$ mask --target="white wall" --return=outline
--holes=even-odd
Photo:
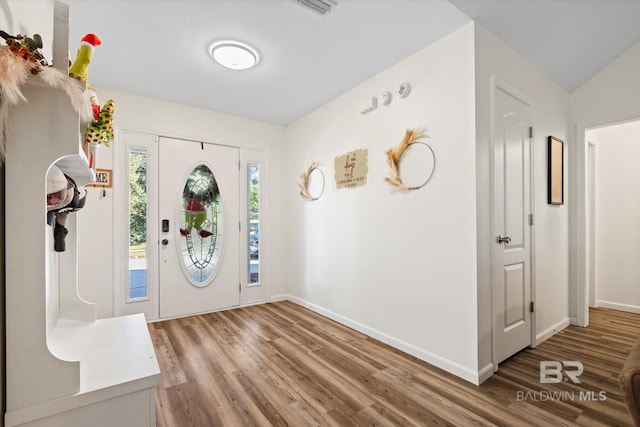
[[[43,50],[45,57],[51,60],[51,47],[53,31],[53,3],[49,0],[35,0],[31,1],[19,0],[0,0],[0,28],[11,35],[24,34],[31,36],[35,33],[39,33],[43,38],[44,45]],[[4,301],[3,297],[5,285],[4,268],[4,260],[5,256],[4,249],[4,168],[0,165],[0,211],[3,217],[3,223],[0,227],[0,289],[4,290],[0,294],[0,329],[2,333],[0,341],[0,367],[4,362]],[[3,415],[5,410],[4,398],[5,384],[4,371],[0,369],[0,411]],[[0,416],[0,426],[4,426],[4,416]],[[32,13],[36,8],[39,13]],[[0,43],[4,45],[4,39]]]
[[[570,313],[586,324],[588,321],[586,284],[589,280],[587,260],[586,204],[586,154],[585,131],[590,128],[632,120],[640,118],[640,82],[637,72],[640,67],[640,42],[623,54],[571,94],[570,101],[572,130],[575,129],[575,147],[570,152],[570,163],[575,166],[569,170],[572,184],[569,190],[572,222],[570,238],[572,250],[570,263],[572,300],[575,300],[576,312]]]
[[[270,287],[270,294],[284,294],[283,288],[284,216],[282,187],[284,163],[284,127],[186,106],[101,88],[96,88],[101,104],[112,98],[115,102],[115,123],[121,129],[209,142],[233,146],[261,149],[267,151],[270,165],[270,219],[271,240],[263,243],[269,246],[264,250],[270,254],[267,281]],[[113,287],[123,285],[114,282],[113,267],[113,194],[110,188],[105,199],[101,198],[101,190],[91,188],[86,207],[78,215],[79,245],[79,284],[81,297],[98,304],[98,317],[114,316]],[[97,167],[111,168],[113,157],[113,149],[100,148],[98,152]]]
[[[637,121],[598,129],[589,133],[598,135],[596,180],[598,191],[596,202],[597,215],[595,223],[597,236],[595,272],[598,285],[596,305],[640,313],[640,265],[637,261],[640,257],[640,188],[640,170],[637,166],[637,160],[640,156],[640,122]]]
[[[477,382],[475,219],[475,158],[473,52],[473,28],[470,24],[427,47],[289,126],[287,130],[287,170],[282,192],[286,194],[288,218],[287,284],[293,299],[473,382]],[[404,194],[396,192],[383,180],[386,174],[385,151],[400,144],[406,129],[426,127],[436,158],[436,169],[432,181],[422,189]],[[369,185],[364,189],[335,190],[333,158],[358,148],[369,148]],[[324,195],[315,202],[304,202],[297,194],[297,183],[305,167],[312,161],[320,161],[328,184]],[[366,116],[359,113],[371,104],[371,97],[393,89],[404,80],[412,85],[412,92],[407,99],[394,99],[389,106],[381,106]]]
[[[43,40],[43,47],[42,52],[50,63],[52,59],[53,19],[53,0],[0,0],[0,28],[11,35],[15,36],[18,34],[26,35],[31,37],[36,33],[41,35]],[[5,45],[4,40],[0,44]]]
[[[495,236],[490,236],[491,224],[490,130],[490,96],[492,89],[490,83],[491,76],[517,90],[532,100],[531,117],[534,130],[534,203],[535,219],[534,236],[535,242],[534,259],[536,318],[536,337],[539,342],[568,323],[568,205],[552,206],[547,204],[546,184],[547,176],[547,136],[553,135],[567,142],[565,151],[568,146],[569,95],[548,77],[535,68],[498,38],[476,22],[475,42],[476,84],[477,187],[478,275],[478,309],[479,369],[486,375],[491,374],[491,249]],[[565,195],[567,183],[565,174]],[[565,155],[565,172],[567,167]]]

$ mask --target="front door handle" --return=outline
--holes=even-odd
[[[168,245],[169,242],[168,239],[163,239],[161,243],[165,246]]]
[[[500,244],[510,244],[511,242],[511,238],[507,236],[499,236],[501,235],[497,236],[497,243]]]

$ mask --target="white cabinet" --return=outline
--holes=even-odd
[[[138,315],[96,320],[95,305],[85,301],[78,295],[77,270],[78,250],[88,251],[92,248],[78,248],[75,215],[83,215],[82,211],[69,215],[66,225],[68,230],[66,252],[57,253],[53,249],[53,230],[46,222],[46,177],[48,168],[54,163],[80,184],[91,182],[94,177],[81,146],[81,123],[66,94],[32,79],[25,86],[23,92],[29,103],[11,107],[7,140],[5,172],[6,228],[6,408],[5,421],[7,426],[155,426],[155,386],[160,382],[160,372],[144,316]]]

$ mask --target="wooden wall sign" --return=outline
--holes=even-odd
[[[112,169],[96,169],[96,179],[95,183],[91,183],[86,185],[86,187],[94,187],[107,188],[111,188],[113,184],[112,177]]]
[[[359,149],[335,158],[334,162],[336,186],[338,189],[347,188],[353,188],[362,186],[367,183],[368,169],[368,149]]]

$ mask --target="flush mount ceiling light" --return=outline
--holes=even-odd
[[[235,70],[244,70],[254,67],[259,61],[259,54],[254,48],[245,43],[232,40],[221,40],[212,43],[209,47],[209,53],[214,60],[223,66]]]

